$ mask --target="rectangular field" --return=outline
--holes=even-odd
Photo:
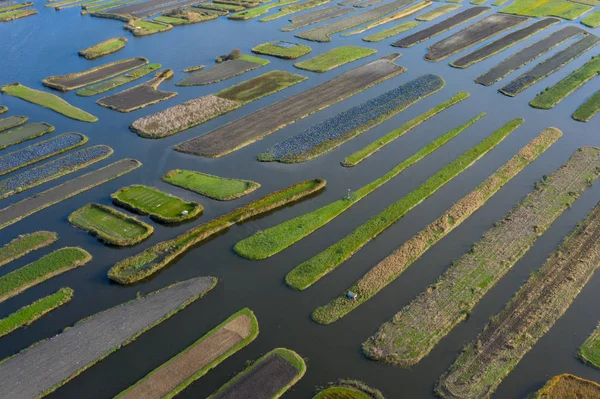
[[[59,236],[54,232],[42,231],[38,231],[32,233],[21,235],[17,237],[0,248],[0,266],[6,265],[12,261],[21,257],[31,252],[49,245],[57,241]]]
[[[53,132],[55,128],[51,125],[43,122],[39,123],[34,123],[19,127],[0,134],[0,149],[4,149],[10,146],[18,144],[44,135]]]
[[[162,178],[166,182],[216,200],[225,201],[236,199],[246,195],[254,191],[260,187],[258,183],[248,180],[225,178],[195,171],[174,169],[166,173]]]

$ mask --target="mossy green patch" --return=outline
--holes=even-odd
[[[188,170],[181,170],[178,169],[167,172],[161,179],[176,186],[181,187],[213,199],[224,201],[239,198],[252,192],[259,188],[261,185],[253,181],[227,178],[212,175]]]
[[[89,60],[98,58],[105,55],[111,54],[120,50],[126,46],[127,39],[123,37],[118,37],[116,38],[112,38],[80,51],[79,50],[79,55]]]
[[[252,48],[252,52],[259,54],[272,56],[284,59],[296,59],[311,52],[311,47],[304,45],[290,42],[280,41],[275,41],[261,44]]]
[[[41,231],[36,232],[19,236],[14,239],[0,248],[0,267],[31,252],[49,245],[57,241],[58,240],[58,236],[55,232]]]
[[[367,36],[362,39],[367,42],[378,42],[387,38],[394,36],[411,29],[419,25],[418,22],[411,21],[407,21],[399,24],[393,27],[389,28],[377,33]]]
[[[592,9],[594,7],[565,0],[515,0],[508,6],[500,11],[504,13],[535,17],[553,16],[570,20],[575,19]]]
[[[340,66],[377,53],[375,49],[366,48],[357,46],[342,46],[328,51],[322,54],[305,61],[294,64],[294,66],[298,68],[315,72],[325,72]]]
[[[289,73],[289,72],[275,70],[277,71],[271,71],[257,77],[238,84],[224,90],[214,95],[225,99],[238,102],[242,105],[274,93],[301,82],[308,78],[301,75]]]

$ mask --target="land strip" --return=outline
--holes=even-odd
[[[399,24],[395,26],[365,37],[361,40],[368,42],[378,42],[387,38],[397,35],[413,28],[419,25],[420,22],[408,21]]]
[[[24,167],[85,144],[89,138],[79,133],[66,133],[47,140],[39,142],[19,150],[0,156],[0,176]]]
[[[151,0],[143,2],[139,2],[121,7],[115,8],[110,10],[110,13],[113,14],[120,15],[126,18],[142,12],[146,10],[149,10],[161,7],[170,4],[177,3],[178,0]]]
[[[266,162],[296,163],[305,162],[325,154],[361,134],[391,118],[422,99],[441,90],[445,84],[444,80],[437,75],[427,74],[410,81],[396,88],[340,113],[333,117],[313,126],[301,133],[276,144],[257,156],[259,161]]]
[[[600,396],[600,385],[595,382],[583,379],[570,374],[563,374],[550,379],[546,385],[532,396],[532,399],[565,398],[579,398],[592,399]]]
[[[249,367],[237,375],[211,395],[206,399],[231,399],[243,397],[246,398],[268,398],[275,399],[280,397],[292,386],[303,377],[306,371],[306,366],[304,360],[295,352],[291,350],[283,348],[276,348],[257,360]]]
[[[118,37],[116,38],[112,38],[80,51],[78,54],[89,60],[95,59],[106,55],[114,53],[124,48],[126,43],[127,43],[127,39],[123,37]]]
[[[21,99],[28,102],[50,109],[69,118],[91,123],[96,122],[98,118],[80,109],[73,106],[64,100],[50,93],[35,90],[17,83],[10,84],[0,87],[1,92]]]
[[[103,145],[88,147],[74,152],[31,169],[25,171],[0,181],[0,199],[2,199],[34,187],[43,183],[73,172],[97,162],[110,156],[113,152],[113,148]]]
[[[564,0],[515,0],[508,6],[500,11],[503,13],[514,14],[535,17],[553,16],[570,20],[574,20],[585,13],[593,9],[591,6],[570,1]]]
[[[9,109],[5,106],[1,106],[0,104],[0,114],[6,113],[8,110]]]
[[[344,8],[336,6],[332,6],[306,13],[290,18],[291,24],[280,29],[281,31],[286,32],[295,30],[331,19],[346,15],[355,11],[353,8]]]
[[[567,237],[563,243],[512,298],[500,313],[493,317],[476,339],[465,347],[459,357],[439,381],[437,391],[444,397],[477,399],[490,396],[504,379],[530,350],[550,329],[567,310],[600,265],[600,204],[598,204],[581,224]],[[582,351],[582,356],[598,366],[593,355],[589,357]]]
[[[284,71],[274,70],[259,76],[240,83],[219,92],[215,96],[226,100],[238,102],[241,105],[243,105],[282,90],[301,82],[308,78],[302,75],[294,74]]]
[[[551,109],[571,93],[582,86],[600,73],[600,56],[595,56],[589,61],[553,86],[546,89],[535,97],[529,104],[531,106],[535,108],[546,109]]]
[[[57,241],[59,236],[54,232],[42,231],[38,231],[32,233],[21,235],[17,237],[0,248],[0,266],[6,265],[12,261],[20,258],[31,252],[49,245]]]
[[[5,22],[12,21],[18,19],[24,18],[30,16],[35,15],[39,12],[35,9],[18,9],[20,10],[9,11],[0,13],[0,22]]]
[[[178,151],[206,157],[220,157],[252,143],[294,122],[394,76],[404,72],[406,69],[394,63],[399,54],[391,54],[346,72],[320,85],[285,99],[216,129],[204,135],[187,141],[175,147]]]
[[[148,64],[124,74],[81,89],[76,92],[77,95],[86,97],[100,94],[139,79],[161,68],[162,64]]]
[[[539,183],[534,190],[500,221],[493,225],[472,248],[470,252],[457,259],[437,281],[398,313],[363,344],[363,350],[369,358],[406,367],[416,364],[431,351],[436,344],[457,325],[464,320],[480,300],[517,262],[552,224],[596,179],[600,170],[600,149],[585,147],[576,151],[565,164]]]
[[[310,53],[312,49],[308,46],[286,41],[275,41],[261,44],[252,48],[253,53],[272,56],[284,59],[296,59]]]
[[[600,43],[600,38],[591,34],[584,37],[574,44],[537,65],[529,71],[520,76],[499,90],[503,94],[510,96],[515,96],[539,81],[558,70],[568,63],[582,55],[582,54]]]
[[[469,66],[482,61],[500,52],[505,50],[514,45],[561,21],[555,18],[547,18],[533,23],[524,28],[508,34],[499,39],[476,50],[454,61],[450,62],[450,65],[457,68],[466,68]]]
[[[352,193],[349,197],[345,197],[325,206],[267,229],[238,242],[234,247],[234,252],[243,257],[256,260],[267,258],[280,252],[320,228],[378,188],[392,179],[404,170],[422,159],[463,131],[484,115],[480,114],[463,125],[451,130],[400,163],[382,176]]]
[[[13,271],[0,277],[0,303],[1,303],[38,284],[51,278],[85,264],[92,258],[88,252],[78,247],[64,247],[49,254],[27,265]],[[2,388],[0,392],[5,392]]]
[[[34,196],[27,198],[0,210],[0,230],[19,221],[35,213],[71,197],[95,187],[108,181],[130,172],[141,166],[140,162],[134,159],[123,159],[114,163],[51,188]]]
[[[437,62],[500,33],[526,22],[529,18],[505,14],[492,14],[454,34],[436,43],[429,47],[429,51],[425,54],[425,59],[429,61]]]
[[[326,72],[332,69],[369,56],[375,54],[377,51],[373,49],[356,46],[340,46],[307,60],[299,62],[293,65],[297,68],[317,72]]]
[[[25,125],[0,134],[0,149],[4,149],[11,146],[39,137],[52,132],[55,130],[54,126],[43,122],[39,123],[34,123]]]
[[[121,284],[130,284],[152,275],[168,265],[174,259],[181,255],[189,248],[235,224],[239,223],[249,218],[277,209],[311,195],[323,189],[326,183],[322,178],[299,183],[256,200],[229,213],[193,228],[173,239],[159,243],[133,256],[120,261],[109,270],[108,278]]]
[[[285,6],[280,8],[279,12],[273,14],[265,17],[260,20],[261,22],[265,22],[277,19],[290,14],[320,6],[320,5],[325,4],[332,0],[309,0],[302,3]]]
[[[494,194],[557,141],[562,135],[558,129],[550,128],[543,131],[500,168],[490,176],[476,188],[449,208],[445,213],[403,244],[391,254],[378,263],[341,295],[325,305],[316,309],[312,315],[313,320],[321,324],[330,324],[340,319],[370,299],[396,279],[412,264],[430,248],[459,226],[486,203]],[[349,300],[347,296],[349,292],[357,294],[356,300]]]
[[[102,106],[111,109],[124,113],[131,112],[145,107],[171,98],[177,96],[177,92],[170,92],[158,90],[159,85],[168,79],[172,78],[173,74],[173,70],[167,69],[156,74],[154,78],[146,82],[128,89],[121,92],[98,100],[97,103]]]
[[[433,194],[439,189],[473,164],[490,151],[523,123],[523,119],[513,119],[476,145],[439,170],[413,191],[389,206],[381,212],[371,218],[352,232],[323,251],[297,266],[286,275],[286,282],[289,286],[298,290],[304,290],[335,269],[352,256],[368,243],[400,219],[408,212]]]
[[[413,46],[449,30],[474,18],[492,9],[489,7],[480,7],[478,6],[469,8],[466,10],[456,14],[438,23],[413,34],[393,43],[392,46],[405,48]]]
[[[240,58],[226,61],[216,65],[212,68],[198,72],[187,77],[178,82],[176,86],[189,86],[206,85],[219,82],[242,74],[249,71],[253,70],[270,63],[270,61],[261,58],[243,55]]]
[[[84,319],[52,338],[33,345],[14,356],[6,359],[0,365],[0,391],[8,397],[15,399],[26,399],[43,396],[55,390],[110,354],[133,341],[146,331],[159,324],[207,293],[215,286],[217,279],[212,277],[199,277],[176,284]]]
[[[595,28],[599,26],[600,26],[600,11],[594,11],[584,18],[581,21],[582,24],[591,28]]]
[[[422,114],[416,117],[371,143],[347,157],[341,162],[342,166],[349,167],[355,166],[381,149],[419,125],[429,119],[446,109],[470,97],[468,92],[459,92],[447,100],[441,103]]]
[[[133,19],[128,21],[126,25],[124,25],[124,29],[130,31],[134,36],[139,37],[146,36],[168,31],[172,29],[173,25],[156,21],[136,19]],[[97,14],[92,14],[90,15],[94,16]],[[103,13],[97,13],[103,15]]]
[[[117,205],[134,212],[143,215],[149,215],[152,219],[162,223],[174,223],[181,222],[196,217],[202,212],[203,208],[200,204],[193,202],[189,202],[151,187],[140,185],[133,185],[122,188],[111,195],[112,202]]]
[[[73,73],[65,75],[55,76],[48,77],[42,80],[44,85],[51,88],[62,91],[68,91],[80,88],[118,75],[147,64],[148,60],[142,57],[137,57],[113,62],[95,67],[82,72]]]
[[[253,181],[220,177],[195,171],[174,169],[163,175],[162,180],[173,185],[192,191],[212,199],[223,201],[228,201],[242,197],[256,190],[260,187],[259,183]]]
[[[308,40],[322,42],[327,42],[331,41],[330,36],[334,34],[380,18],[405,6],[411,2],[410,0],[395,0],[393,1],[358,14],[320,27],[296,34],[294,36]]]
[[[0,119],[0,132],[5,131],[3,130],[11,129],[24,124],[28,121],[28,117],[22,116],[11,116],[4,118]]]
[[[598,91],[589,98],[580,106],[577,109],[572,115],[572,119],[582,122],[586,122],[590,120],[600,109],[600,91]]]
[[[582,360],[596,368],[600,369],[600,325],[592,333],[581,346],[579,350],[578,355]],[[580,289],[582,289],[599,265],[600,261],[596,258],[591,259],[592,255],[585,253],[587,255],[583,260],[589,263],[585,264],[590,270],[584,270],[587,272],[585,277],[589,278],[580,284]],[[598,232],[593,230],[590,234],[594,234],[594,238],[596,238],[596,242],[593,242],[593,245],[597,245]],[[597,212],[594,213],[598,207],[598,206],[592,211],[593,215],[588,218],[598,218]],[[585,250],[592,252],[596,252],[594,247],[590,247]],[[595,221],[585,221],[589,224],[596,222]],[[594,260],[595,264],[588,264]],[[580,277],[576,275],[570,277]],[[562,273],[563,277],[566,273]],[[592,240],[588,240],[590,243]]]
[[[161,399],[167,397],[172,397],[176,395],[223,361],[249,344],[258,336],[259,332],[258,320],[250,309],[246,308],[237,312],[171,359],[151,372],[132,386],[115,397],[115,399],[134,399],[142,397],[148,399]]]
[[[415,18],[418,21],[430,21],[444,15],[448,13],[456,10],[462,6],[455,4],[445,4],[423,14]]]
[[[8,316],[0,320],[0,337],[4,336],[22,327],[27,326],[50,312],[67,303],[71,300],[74,292],[71,288],[62,288],[55,293],[45,297],[41,298],[30,304],[21,308]]]
[[[400,11],[370,23],[362,27],[350,32],[342,34],[342,36],[349,36],[361,33],[381,25],[400,19],[404,18],[417,12],[425,8],[430,6],[432,2],[428,0],[424,0],[417,3]]]
[[[266,13],[273,8],[280,6],[283,6],[288,4],[295,3],[300,0],[279,0],[274,2],[265,4],[261,6],[237,12],[228,16],[228,19],[237,20],[246,20],[258,17]]]
[[[163,6],[151,9],[141,11],[133,13],[133,17],[138,18],[147,18],[158,14],[167,15],[175,11],[182,11],[186,10],[186,7],[196,4],[198,4],[198,0],[184,0],[176,3],[166,4]],[[210,11],[206,11],[196,10],[200,13],[210,13]],[[217,18],[216,14],[214,18]]]
[[[68,220],[73,225],[87,231],[104,243],[109,245],[120,246],[132,246],[148,238],[153,232],[153,227],[147,224],[114,209],[100,204],[92,203],[79,208],[68,216]]]
[[[571,25],[563,28],[557,31],[528,47],[518,52],[501,62],[484,74],[475,79],[475,82],[485,86],[489,86],[506,76],[513,71],[520,68],[551,50],[562,43],[571,38],[579,35],[588,34],[584,30],[576,26]]]
[[[337,382],[328,384],[328,387],[324,389],[312,398],[314,399],[385,399],[383,395],[379,390],[372,388],[360,381],[354,380],[342,379]]]

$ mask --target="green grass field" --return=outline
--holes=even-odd
[[[573,20],[594,8],[593,7],[564,0],[515,0],[508,6],[500,11],[506,13],[534,17],[538,17],[553,16],[569,20]]]
[[[6,113],[8,110],[9,109],[5,106],[1,106],[0,104],[0,114]]]
[[[0,303],[31,287],[55,276],[85,264],[92,258],[88,252],[78,247],[66,247],[55,251],[31,263],[1,277],[0,278]]]
[[[37,10],[35,9],[20,9],[16,10],[3,12],[0,12],[0,22],[5,22],[26,17],[37,14]]]
[[[227,178],[202,173],[188,170],[182,170],[176,169],[166,173],[162,178],[166,182],[216,200],[225,201],[236,199],[248,194],[259,188],[261,185],[253,181]]]
[[[0,267],[31,252],[49,245],[57,241],[58,240],[58,236],[55,232],[41,231],[36,232],[19,236],[14,239],[0,248]]]
[[[267,229],[238,242],[234,247],[234,251],[243,258],[258,260],[272,256],[282,251],[323,226],[384,184],[388,182],[404,170],[422,159],[466,129],[485,114],[481,114],[457,128],[451,130],[397,165],[384,175],[352,193],[350,198],[344,197],[325,206]]]
[[[393,27],[389,28],[377,33],[365,37],[361,40],[368,42],[378,42],[385,39],[401,33],[411,29],[419,25],[419,22],[412,21],[408,21],[399,24]]]
[[[342,379],[335,383],[328,384],[328,386],[315,395],[312,399],[385,399],[382,393],[378,390],[370,387],[364,383],[357,380]]]
[[[600,109],[600,91],[597,91],[580,106],[577,109],[572,115],[572,118],[578,121],[582,122],[586,122],[590,120]]]
[[[111,195],[114,203],[127,209],[143,215],[149,215],[154,220],[165,223],[172,223],[184,221],[195,217],[202,212],[203,208],[201,205],[195,202],[189,202],[151,187],[140,185],[132,185],[121,189]]]
[[[252,52],[263,55],[267,55],[276,57],[284,59],[296,59],[305,55],[311,52],[311,47],[305,45],[289,42],[273,41],[275,42],[270,42],[261,44],[252,48]],[[289,47],[281,46],[277,43],[285,43],[290,45]]]
[[[417,188],[376,215],[360,226],[356,230],[315,256],[295,267],[286,277],[286,282],[290,287],[300,290],[307,288],[340,265],[374,238],[400,219],[408,212],[434,193],[441,187],[472,165],[480,158],[490,151],[513,131],[523,123],[523,119],[514,119],[509,122],[476,145],[442,168]]]
[[[228,16],[229,19],[240,20],[246,20],[251,19],[257,17],[266,13],[271,9],[276,7],[283,6],[288,4],[295,3],[300,0],[280,0],[260,6],[248,9],[243,11],[237,12]]]
[[[98,58],[105,55],[111,54],[125,47],[127,39],[123,37],[115,37],[117,38],[112,38],[80,51],[79,50],[79,55],[80,55],[87,59],[93,59]]]
[[[1,86],[0,91],[6,94],[22,99],[26,101],[52,110],[69,118],[86,122],[96,122],[98,118],[80,109],[73,106],[64,100],[50,93],[35,90],[17,83]]]
[[[265,22],[277,19],[284,16],[301,11],[317,7],[323,4],[329,3],[332,0],[311,0],[298,4],[289,5],[284,7],[281,7],[279,12],[273,14],[265,17],[260,20],[260,22]]]
[[[294,66],[298,68],[315,72],[325,72],[340,66],[374,54],[378,51],[374,49],[367,48],[356,46],[342,46],[328,51],[322,54],[305,61],[294,64]]]
[[[153,227],[123,213],[102,205],[91,203],[71,213],[68,219],[70,223],[97,236],[99,240],[110,245],[123,246],[128,246],[136,244],[142,241],[151,235],[153,231]]]
[[[586,362],[599,369],[600,369],[600,326],[598,326],[580,347],[578,355]]]
[[[233,101],[237,101],[242,105],[282,90],[308,79],[305,76],[291,73],[284,71],[274,70],[259,76],[240,83],[214,94],[218,97]]]
[[[74,292],[71,288],[61,288],[58,292],[42,298],[28,305],[23,307],[6,317],[0,320],[0,337],[4,336],[12,332],[21,327],[29,325],[46,314],[68,302],[72,299]]]
[[[130,20],[125,27],[126,29],[131,31],[135,36],[143,36],[150,35],[166,31],[172,29],[172,25],[163,23],[146,20]]]
[[[430,21],[439,17],[455,10],[461,7],[460,5],[456,4],[447,4],[438,7],[432,10],[422,14],[415,18],[416,20],[421,21]]]
[[[416,117],[378,139],[347,157],[342,161],[342,165],[348,167],[356,166],[357,165],[393,141],[402,136],[417,126],[446,109],[464,100],[469,97],[469,93],[465,92],[459,92],[449,99],[443,102],[424,113]]]
[[[542,109],[551,109],[571,93],[579,88],[600,73],[600,56],[596,56],[581,67],[573,72],[553,86],[545,89],[542,93],[538,94],[529,104],[531,107]]]
[[[600,10],[597,10],[589,14],[581,20],[582,24],[591,28],[595,28],[599,26],[600,26]]]

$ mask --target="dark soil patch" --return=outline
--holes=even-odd
[[[234,77],[262,66],[261,64],[248,61],[241,59],[237,59],[231,60],[219,64],[209,69],[201,71],[185,78],[178,82],[176,86],[187,86],[206,85],[214,83]]]

